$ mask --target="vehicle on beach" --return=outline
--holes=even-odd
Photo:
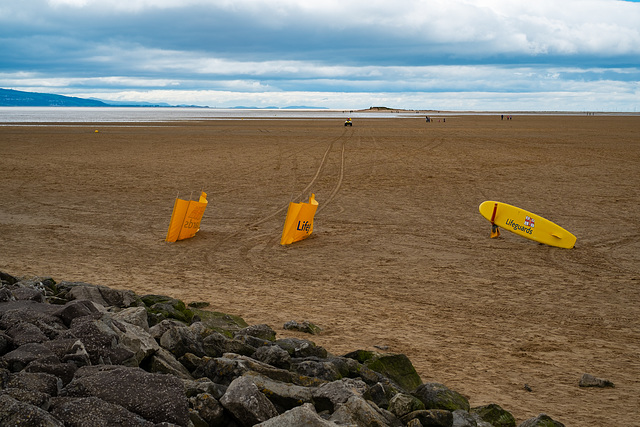
[[[352,120],[349,118],[345,121],[344,126],[352,126]]]

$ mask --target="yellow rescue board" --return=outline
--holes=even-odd
[[[538,215],[508,204],[494,201],[485,201],[479,206],[479,210],[482,216],[497,226],[505,229],[523,237],[545,244],[552,246],[564,248],[573,248],[576,241],[576,237],[568,231],[554,223]]]

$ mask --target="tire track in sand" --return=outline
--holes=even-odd
[[[320,175],[326,164],[327,159],[334,146],[337,141],[342,140],[341,164],[338,183],[330,195],[328,200],[323,203],[322,207],[326,206],[333,198],[341,186],[344,174],[344,153],[346,140],[343,140],[348,130],[344,130],[340,136],[330,142],[324,154],[314,176],[304,189],[301,190],[297,195],[292,197],[291,200],[296,200],[304,197],[316,182],[320,176]],[[265,222],[288,209],[289,203],[287,203],[270,214],[248,225],[249,229],[255,227]],[[319,207],[318,212],[322,209]]]

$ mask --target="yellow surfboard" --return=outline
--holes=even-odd
[[[500,227],[526,238],[548,245],[563,248],[573,248],[576,241],[576,237],[568,231],[554,223],[538,215],[508,204],[494,201],[486,201],[479,205],[480,214],[492,223],[492,238],[500,234],[496,227]]]

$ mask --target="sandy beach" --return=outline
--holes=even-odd
[[[267,323],[281,336],[309,338],[337,356],[356,349],[384,349],[409,356],[423,381],[437,381],[469,397],[472,407],[494,402],[513,413],[519,423],[543,412],[568,426],[640,426],[640,116],[514,115],[513,120],[501,120],[499,115],[458,116],[442,113],[426,124],[423,116],[400,119],[354,119],[352,127],[344,127],[342,119],[220,120],[137,124],[115,123],[24,126],[0,126],[0,270],[16,276],[51,276],[57,281],[79,281],[209,303],[212,309],[238,315],[251,324]],[[574,249],[546,247],[503,230],[500,239],[489,239],[490,225],[478,212],[480,202],[496,199],[542,215],[578,236]],[[164,241],[175,197],[198,199],[201,190],[207,192],[209,204],[195,238],[170,244]],[[313,191],[319,204],[311,238],[286,247],[279,244],[287,203],[305,201]],[[282,330],[284,322],[308,320],[325,329],[321,335],[310,336]],[[613,381],[615,389],[578,388],[583,372]]]

